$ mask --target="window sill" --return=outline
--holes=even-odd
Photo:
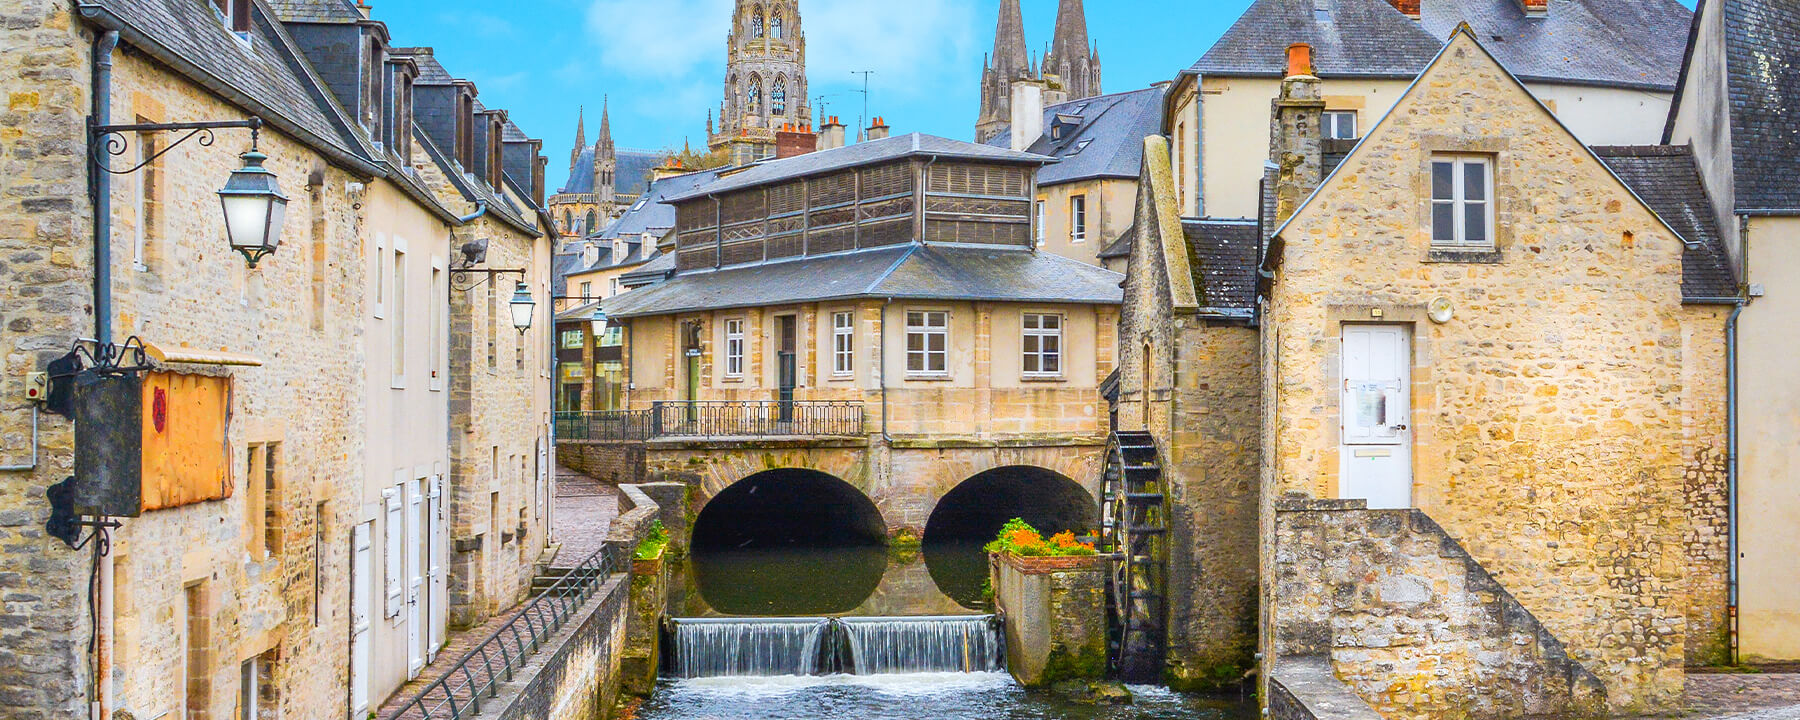
[[[1065,376],[1059,375],[1025,375],[1020,378],[1020,382],[1029,383],[1065,383],[1069,381]]]
[[[948,374],[908,374],[903,377],[903,381],[912,382],[949,382],[954,379]]]
[[[741,384],[745,382],[745,376],[725,376],[721,378],[721,382],[728,383]]]
[[[830,376],[829,380],[835,382],[845,382],[854,381],[855,377],[854,373],[835,373]]]
[[[1504,260],[1503,253],[1497,249],[1465,249],[1433,248],[1428,251],[1425,263],[1495,264],[1501,264]]]

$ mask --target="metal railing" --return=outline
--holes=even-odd
[[[763,437],[786,436],[856,436],[864,433],[864,406],[862,402],[840,401],[697,401],[697,402],[657,402],[651,411],[655,415],[651,432],[654,437]]]
[[[653,403],[651,410],[602,412],[560,412],[555,415],[556,438],[561,441],[639,442],[655,438],[712,437],[774,437],[855,436],[864,434],[864,404],[852,401],[674,401]]]
[[[610,545],[595,553],[535,597],[503,626],[463,656],[443,675],[395,710],[385,716],[383,720],[462,720],[479,714],[484,703],[498,697],[500,685],[511,681],[528,659],[569,622],[621,564],[621,550]]]
[[[654,417],[654,410],[638,411],[584,412],[559,412],[554,415],[556,440],[619,442],[642,441],[650,439]]]

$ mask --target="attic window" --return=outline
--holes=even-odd
[[[1066,154],[1069,156],[1077,155],[1087,148],[1093,141],[1092,139],[1084,139],[1073,146],[1073,148]]]
[[[251,4],[250,0],[210,0],[222,23],[236,33],[246,33],[250,32]]]
[[[1084,113],[1091,103],[1083,102],[1074,108],[1071,114],[1080,115]]]

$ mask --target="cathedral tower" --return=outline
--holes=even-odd
[[[594,148],[593,174],[594,178],[593,189],[603,217],[611,217],[618,214],[618,209],[615,204],[618,160],[610,128],[609,111],[609,100],[603,100],[603,110],[598,139]]]
[[[1045,58],[1041,69],[1047,78],[1053,75],[1053,87],[1060,80],[1061,90],[1070,101],[1102,95],[1100,62],[1097,50],[1090,46],[1083,0],[1061,0],[1051,50]]]
[[[1055,33],[1050,50],[1038,67],[1033,67],[1027,49],[1019,0],[1002,0],[996,30],[994,49],[984,67],[981,88],[981,101],[976,130],[976,141],[985,143],[1009,127],[1011,120],[1011,85],[1017,80],[1046,81],[1046,105],[1092,97],[1102,94],[1099,54],[1089,44],[1083,0],[1060,0]]]
[[[1010,122],[1010,85],[1015,80],[1036,78],[1028,55],[1019,0],[1002,0],[996,31],[993,53],[988,57],[983,71],[980,114],[978,118],[976,141],[984,143],[1006,129]]]
[[[786,125],[810,129],[811,119],[807,93],[805,43],[798,0],[736,0],[731,31],[727,40],[727,64],[718,124],[709,141],[711,149],[729,148],[732,164],[741,164],[775,155],[776,133]]]

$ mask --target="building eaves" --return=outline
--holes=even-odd
[[[265,0],[284,22],[331,24],[354,24],[365,20],[363,14],[348,0]]]
[[[1054,158],[916,133],[912,133],[783,159],[762,162],[685,193],[671,196],[666,201],[673,203],[711,195],[908,158],[923,157],[1015,164],[1042,165],[1057,162]]]
[[[489,214],[524,233],[535,237],[544,234],[536,225],[520,216],[512,207],[510,200],[503,198],[504,193],[496,193],[465,175],[430,139],[426,132],[414,125],[414,141],[418,147],[425,150],[428,157],[465,199],[473,203],[486,204]]]

